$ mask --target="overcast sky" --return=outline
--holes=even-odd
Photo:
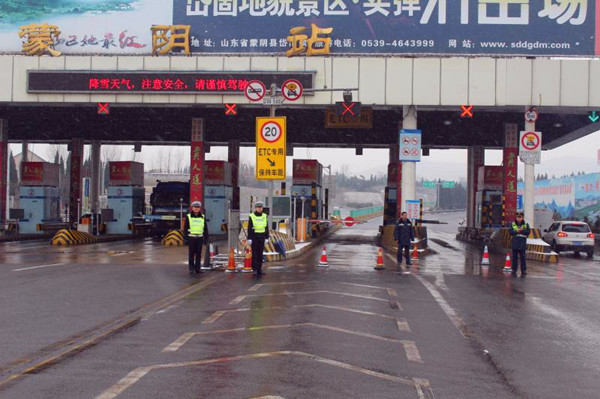
[[[369,177],[371,174],[378,175],[386,174],[389,155],[388,150],[365,149],[362,156],[356,156],[354,149],[317,149],[295,148],[294,159],[318,159],[324,166],[331,165],[333,174],[344,170],[352,175]],[[574,142],[542,154],[542,164],[536,167],[536,174],[541,173],[559,176],[573,171],[600,172],[598,164],[598,151],[600,147],[600,130]],[[417,167],[417,178],[434,179],[457,180],[466,178],[466,150],[432,150],[429,157],[423,157],[423,161]],[[146,163],[146,170],[155,167],[160,156],[166,159],[170,150],[173,166],[189,163],[186,147],[143,147],[142,155],[138,154],[135,159]],[[486,153],[486,165],[497,165],[501,164],[501,151],[489,149]],[[48,145],[36,144],[29,149],[49,160],[52,149]],[[227,149],[217,146],[207,155],[207,159],[227,159]],[[255,148],[241,148],[242,162],[254,164]],[[133,151],[131,146],[122,146],[119,152],[123,160],[133,160]],[[21,152],[21,145],[11,145],[11,149],[15,155]],[[288,158],[288,173],[291,173],[291,158]],[[62,146],[64,152],[67,146]]]

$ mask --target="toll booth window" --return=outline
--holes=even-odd
[[[577,233],[589,233],[590,229],[588,225],[586,224],[566,224],[564,225],[563,226],[562,231],[566,232]]]

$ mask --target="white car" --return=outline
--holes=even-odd
[[[562,251],[574,251],[577,255],[581,252],[586,252],[589,257],[593,257],[595,241],[595,237],[587,223],[576,221],[562,221],[553,223],[547,230],[544,230],[543,240],[549,244],[555,252],[559,253]]]

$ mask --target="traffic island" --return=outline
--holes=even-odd
[[[415,245],[417,248],[419,258],[430,254],[432,251],[428,246],[427,226],[413,226],[413,229],[415,237],[415,241],[411,242],[411,253]],[[398,249],[398,245],[394,238],[394,225],[390,225],[381,227],[380,236],[380,240],[381,246],[392,253],[397,254]]]
[[[64,229],[57,232],[50,240],[50,244],[54,246],[63,246],[80,245],[100,243],[146,238],[144,236],[124,235],[104,235],[94,236],[88,233],[82,232],[75,230]]]
[[[526,258],[530,260],[552,263],[557,263],[559,255],[551,249],[550,245],[541,239],[541,234],[540,229],[532,229],[527,241]],[[492,234],[489,247],[491,251],[498,253],[503,253],[512,252],[512,237],[510,234],[510,229],[505,228],[496,231]]]

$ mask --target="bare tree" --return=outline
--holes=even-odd
[[[117,161],[121,160],[122,156],[122,150],[123,150],[122,146],[112,145],[103,145],[102,148],[101,152],[102,162],[106,162]]]

